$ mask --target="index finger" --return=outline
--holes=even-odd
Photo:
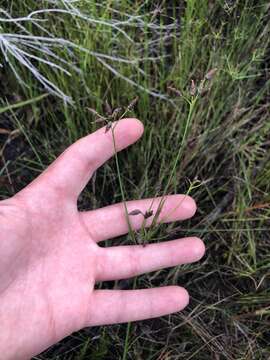
[[[52,190],[71,198],[75,200],[89,181],[93,173],[103,164],[117,152],[127,147],[137,141],[141,136],[143,132],[143,125],[139,120],[132,118],[121,120],[112,124],[114,131],[106,131],[106,126],[89,135],[79,140],[66,149],[30,186],[35,186],[38,184],[39,188],[45,187],[46,192]]]

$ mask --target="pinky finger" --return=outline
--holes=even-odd
[[[180,311],[188,305],[189,301],[189,295],[185,289],[177,286],[168,286],[159,288],[136,290],[95,290],[91,299],[91,311],[86,326],[93,326],[120,323],[141,320],[158,317]]]

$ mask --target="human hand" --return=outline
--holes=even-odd
[[[87,212],[79,212],[77,208],[77,198],[95,171],[107,160],[114,155],[112,131],[106,132],[103,128],[81,139],[72,145],[35,180],[12,198],[0,202],[0,356],[2,360],[27,359],[39,353],[71,333],[88,326],[126,322],[161,316],[183,309],[189,303],[188,293],[183,288],[176,286],[139,290],[94,290],[94,282],[127,278],[166,267],[197,261],[203,256],[205,249],[202,241],[194,237],[144,246],[137,245],[100,248],[98,242],[127,233],[128,227],[123,203]],[[179,195],[167,196],[158,220],[167,222],[187,219],[197,211],[195,203],[189,196]],[[122,150],[139,139],[143,132],[143,125],[137,119],[126,119],[118,122],[114,131],[117,151]],[[127,202],[128,213],[137,208],[143,211],[147,211],[152,203],[151,199]],[[130,223],[134,229],[140,229],[142,222],[142,216],[130,216]],[[155,215],[161,199],[155,199],[152,206]],[[153,217],[146,220],[146,226],[151,224]]]

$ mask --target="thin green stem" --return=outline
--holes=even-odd
[[[184,132],[180,146],[180,148],[176,157],[170,176],[166,186],[165,185],[164,194],[165,194],[170,186],[178,163],[182,154],[188,131],[192,117],[194,108],[197,100],[197,97],[196,97],[188,104],[190,104],[188,116],[185,127]]]
[[[187,100],[189,104],[189,111],[187,120],[185,126],[184,132],[180,146],[180,148],[178,152],[168,181],[163,192],[163,194],[157,211],[154,217],[152,222],[151,227],[154,227],[156,225],[158,217],[161,211],[162,207],[164,203],[164,199],[168,189],[171,184],[176,168],[182,154],[188,131],[192,117],[194,108],[198,97],[198,94],[196,97],[192,98],[192,100],[191,101]]]
[[[123,204],[124,204],[125,214],[129,230],[129,234],[130,234],[134,243],[136,243],[136,239],[130,223],[128,211],[127,207],[126,202],[123,184],[122,182],[120,169],[118,155],[116,146],[114,130],[115,130],[113,126],[112,128],[112,132],[113,144],[114,148],[115,156],[117,171],[118,179],[121,193]]]
[[[127,358],[128,351],[129,347],[129,338],[131,330],[131,327],[132,323],[130,322],[128,322],[126,332],[124,347],[124,350],[122,360],[126,360]],[[136,288],[137,278],[135,278],[133,282],[133,289],[135,289]]]

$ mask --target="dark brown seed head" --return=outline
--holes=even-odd
[[[121,113],[122,109],[123,108],[119,107],[115,109],[114,110],[112,114],[112,119],[115,120],[116,120],[116,119],[119,115]]]
[[[135,106],[139,99],[138,95],[136,98],[132,100],[130,104],[128,105],[127,110],[127,111],[131,111],[134,107]]]
[[[146,219],[150,218],[153,214],[153,210],[149,210],[145,212],[144,217]]]

